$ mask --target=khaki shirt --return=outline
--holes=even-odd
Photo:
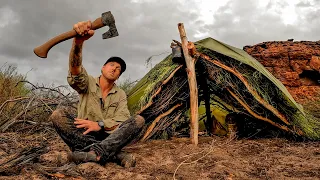
[[[102,94],[99,83],[99,77],[95,78],[87,74],[87,73],[83,66],[80,75],[73,75],[69,72],[67,79],[70,86],[79,93],[80,97],[80,101],[78,105],[78,118],[82,119],[86,119],[94,121],[98,121],[103,120],[105,125],[105,129],[108,133],[112,133],[118,126],[120,124],[125,121],[130,117],[130,113],[127,106],[127,100],[125,92],[114,84],[114,85],[105,99],[102,98]]]

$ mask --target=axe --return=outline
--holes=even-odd
[[[98,29],[105,26],[109,26],[109,30],[106,33],[102,34],[102,38],[105,39],[111,38],[119,35],[115,24],[115,20],[113,16],[109,10],[108,12],[102,13],[102,16],[96,19],[91,25],[91,29],[94,30]],[[67,32],[66,32],[55,37],[51,39],[42,45],[35,48],[34,52],[37,56],[42,58],[46,58],[49,50],[54,46],[59,43],[72,38],[78,35],[76,31],[75,30],[71,30]]]

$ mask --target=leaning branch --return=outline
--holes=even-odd
[[[135,114],[140,114],[149,107],[153,104],[153,99],[161,92],[162,88],[162,86],[166,84],[171,80],[174,75],[183,65],[178,66],[171,74],[170,74],[168,78],[163,81],[162,84],[157,90],[151,97],[148,103],[149,104],[147,104],[141,108],[142,109]]]
[[[146,132],[140,141],[144,142],[145,140],[149,138],[149,135],[152,131],[158,122],[162,118],[168,115],[173,111],[182,105],[183,104],[177,104],[170,109],[164,113],[158,116],[152,123],[148,128]]]
[[[283,122],[288,125],[290,125],[290,124],[283,114],[282,114],[276,109],[262,98],[249,84],[247,80],[236,70],[229,67],[216,60],[213,60],[209,57],[205,55],[198,52],[196,54],[200,56],[202,58],[228,71],[233,74],[241,80],[248,90],[253,96],[257,101],[273,113]]]
[[[260,116],[250,109],[251,108],[234,93],[228,88],[227,87],[227,91],[231,94],[231,96],[234,98],[247,110],[250,114],[256,118],[269,123],[273,125],[274,126],[278,127],[278,128],[286,131],[288,132],[291,130],[288,127],[280,125],[274,122],[267,118]]]
[[[180,36],[181,40],[181,45],[183,52],[184,57],[186,64],[186,68],[188,80],[190,96],[190,136],[192,144],[197,145],[198,143],[198,129],[199,131],[198,124],[198,115],[198,93],[196,76],[195,67],[195,59],[190,56],[189,47],[188,48],[189,45],[184,27],[183,23],[179,23],[178,26]]]

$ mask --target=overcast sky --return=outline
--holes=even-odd
[[[205,0],[99,0],[0,0],[0,67],[6,63],[16,65],[20,73],[27,74],[27,79],[33,83],[63,85],[67,84],[66,79],[68,68],[68,57],[72,41],[65,41],[51,49],[46,60],[39,58],[33,53],[33,49],[55,36],[72,29],[73,24],[79,21],[94,20],[104,12],[111,11],[115,18],[119,36],[111,39],[102,40],[101,35],[108,29],[99,29],[89,41],[85,42],[83,54],[83,63],[88,72],[95,76],[99,75],[102,64],[111,56],[121,56],[127,63],[127,71],[121,76],[120,82],[129,77],[132,81],[141,78],[152,68],[146,65],[146,59],[152,55],[163,54],[153,58],[152,66],[171,52],[170,45],[172,39],[180,40],[177,25],[180,21],[184,24],[189,41],[196,41],[207,37],[211,37],[236,47],[241,48],[246,45],[253,45],[264,41],[285,40],[292,38],[296,40],[308,40],[315,41],[320,39],[320,20],[318,16],[320,12],[320,0]]]

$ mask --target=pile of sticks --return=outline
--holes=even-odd
[[[67,87],[63,86],[53,87],[37,86],[27,81],[20,81],[20,83],[26,83],[31,85],[30,92],[28,96],[22,97],[13,97],[7,100],[0,105],[0,132],[4,132],[14,125],[19,124],[23,124],[24,128],[28,128],[27,124],[28,125],[36,126],[43,125],[48,125],[47,119],[52,112],[58,107],[65,107],[70,108],[71,111],[76,111],[76,105],[78,101],[78,98],[76,94],[71,92]]]

